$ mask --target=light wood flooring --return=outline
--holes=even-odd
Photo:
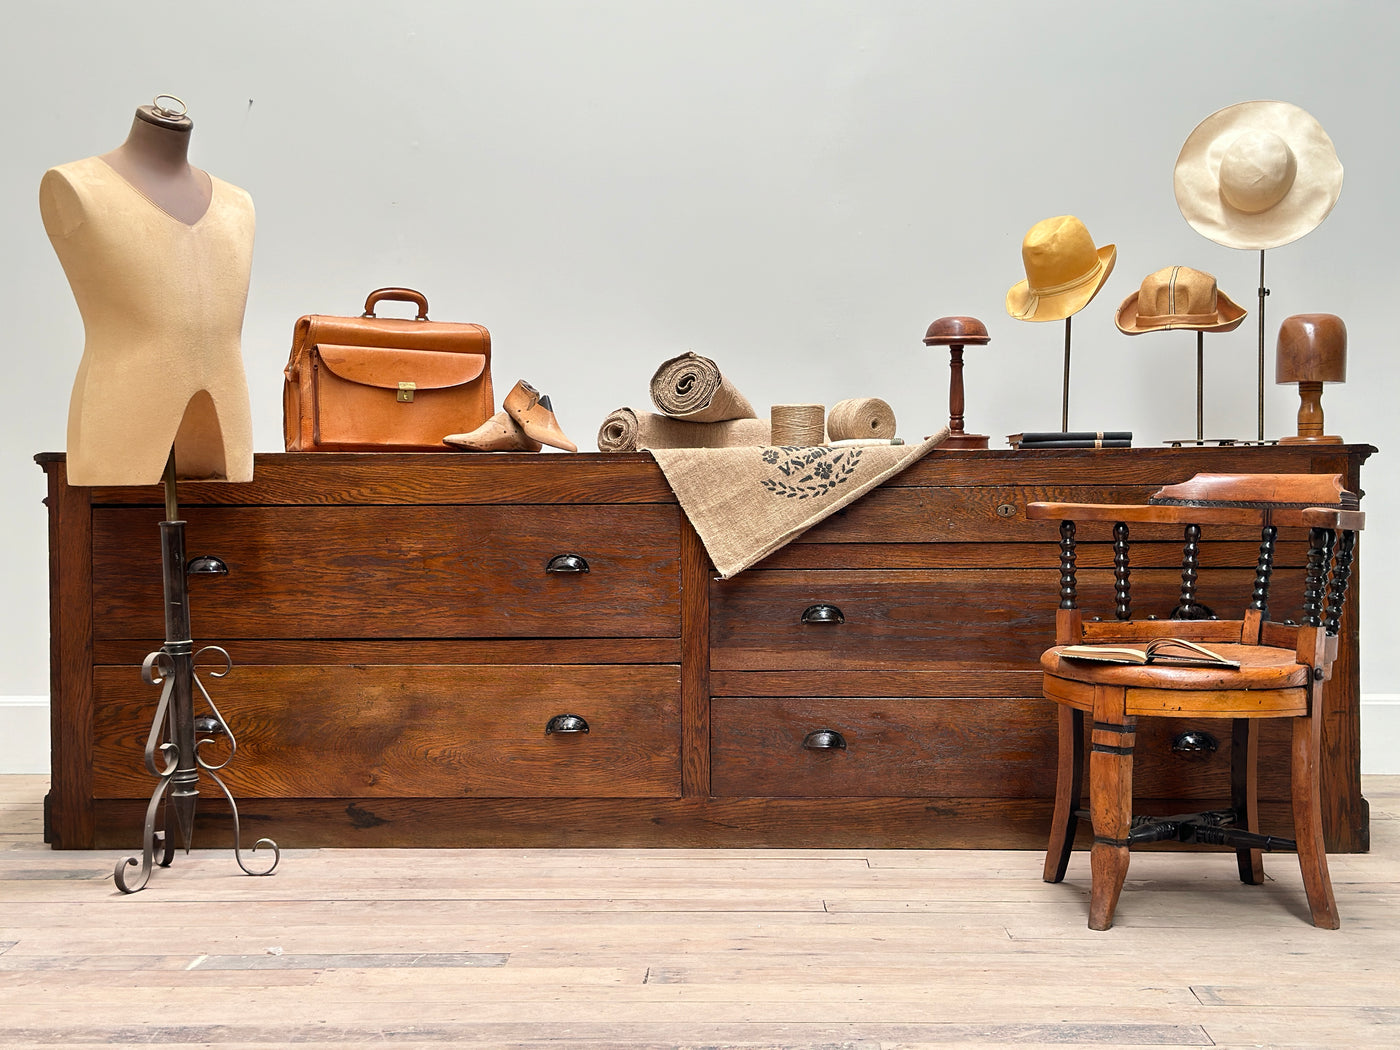
[[[1112,932],[1087,930],[1088,855],[1076,854],[1061,886],[1040,881],[1041,855],[1029,852],[832,850],[288,850],[271,878],[244,877],[230,852],[197,850],[154,874],[146,891],[123,897],[112,884],[113,853],[51,852],[41,841],[42,776],[0,776],[0,1048],[106,1045],[263,1050],[276,1047],[503,1048],[610,1050],[910,1050],[957,1047],[1400,1047],[1400,777],[1363,778],[1372,809],[1372,853],[1329,858],[1343,929],[1313,929],[1293,856],[1266,856],[1267,885],[1242,886],[1230,856],[1136,853]]]

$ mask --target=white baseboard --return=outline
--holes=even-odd
[[[1361,765],[1363,774],[1400,774],[1400,694],[1370,694],[1362,696],[1360,708],[1362,743]]]
[[[0,773],[50,774],[50,734],[48,696],[0,696]]]
[[[47,696],[0,696],[0,773],[49,774],[49,709]],[[1361,697],[1362,774],[1400,774],[1400,694],[1371,694]]]

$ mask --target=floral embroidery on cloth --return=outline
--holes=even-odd
[[[834,449],[820,446],[780,446],[763,448],[762,462],[776,467],[782,478],[776,476],[760,479],[760,484],[772,494],[792,499],[805,499],[824,496],[849,479],[854,473],[859,463],[862,450],[857,448]]]

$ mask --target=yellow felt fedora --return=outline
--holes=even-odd
[[[1125,334],[1132,335],[1175,329],[1209,332],[1229,332],[1238,327],[1247,315],[1246,311],[1218,289],[1215,277],[1206,272],[1183,266],[1169,266],[1144,277],[1140,287],[1122,302],[1115,317],[1115,325]]]
[[[1317,120],[1296,105],[1280,101],[1261,100],[1238,103],[1211,114],[1191,132],[1181,150],[1174,171],[1175,196],[1182,215],[1193,228],[1214,242],[1239,249],[1261,250],[1288,244],[1316,228],[1328,216],[1340,194],[1344,174],[1332,142]]]
[[[1116,245],[1096,247],[1085,225],[1075,216],[1058,216],[1043,220],[1032,227],[1023,238],[1022,255],[1026,278],[1008,290],[1005,302],[1008,315],[1020,320],[1041,322],[1061,320],[1079,311],[1094,298],[1112,271],[1116,260]]]

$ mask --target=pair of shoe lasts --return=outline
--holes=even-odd
[[[522,380],[517,382],[503,402],[503,409],[471,432],[445,436],[444,443],[463,450],[484,452],[503,451],[539,452],[543,443],[571,452],[577,452],[577,446],[564,435],[554,415],[549,397],[538,392],[534,387]]]

